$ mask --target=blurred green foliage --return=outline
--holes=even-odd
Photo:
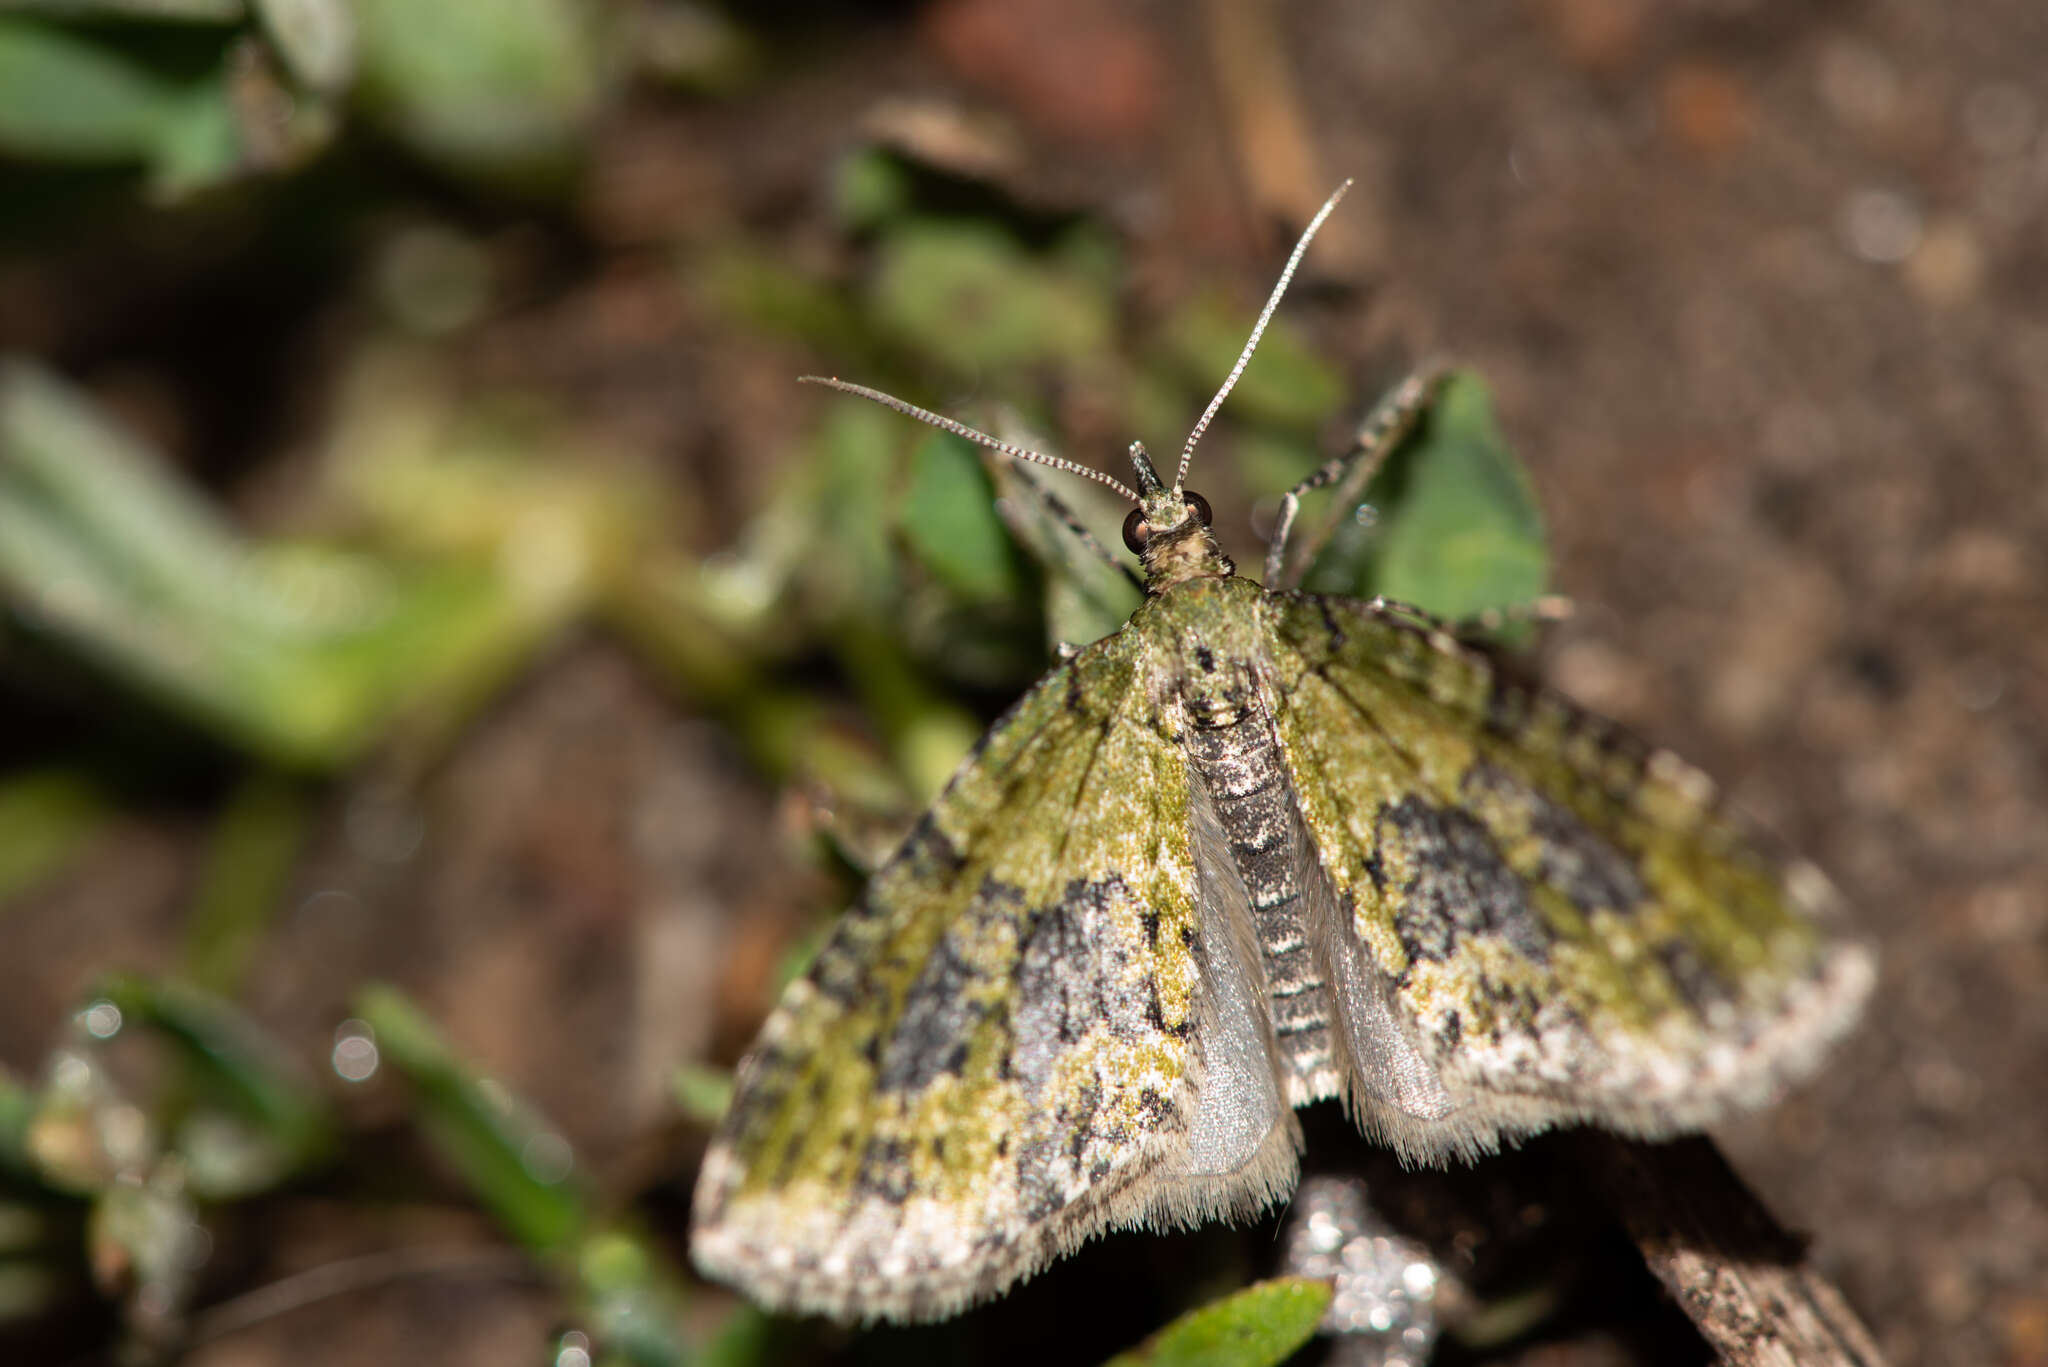
[[[355,0],[351,7],[358,40],[358,94],[364,108],[416,150],[453,170],[516,183],[565,167],[573,160],[603,91],[603,56],[595,9],[563,0],[442,0],[424,5],[408,0]]]
[[[491,307],[490,258],[456,229],[430,226],[394,246],[381,287],[398,331],[371,329],[346,351],[292,515],[243,524],[87,393],[33,358],[0,358],[0,601],[10,620],[0,670],[59,662],[235,760],[190,893],[175,976],[109,978],[89,996],[41,1078],[0,1081],[0,1319],[45,1311],[86,1279],[125,1311],[130,1346],[168,1344],[192,1294],[193,1249],[212,1204],[246,1200],[349,1162],[351,1110],[237,1006],[338,777],[411,783],[565,631],[611,632],[692,711],[715,719],[769,782],[830,795],[821,835],[851,867],[870,866],[952,771],[993,709],[1027,683],[1058,644],[1082,644],[1120,626],[1139,599],[1116,531],[1125,511],[1099,487],[1009,461],[856,400],[791,394],[813,414],[744,525],[712,537],[693,499],[544,396],[477,393],[453,382],[442,352]],[[0,154],[36,162],[131,165],[165,199],[304,164],[362,123],[449,177],[548,199],[638,61],[693,89],[729,89],[752,68],[748,46],[715,11],[669,4],[594,8],[562,0],[112,0],[45,2],[0,16]],[[920,402],[972,389],[1025,407],[962,416],[1035,448],[1074,395],[1135,435],[1176,436],[1230,366],[1248,320],[1238,300],[1208,292],[1148,326],[1124,318],[1122,249],[1103,223],[1019,212],[998,195],[927,197],[928,176],[896,153],[866,148],[844,160],[829,197],[853,271],[803,269],[738,236],[695,244],[677,268],[687,295],[734,335],[786,346]],[[781,1360],[814,1332],[699,1296],[662,1245],[602,1202],[553,1124],[475,1070],[404,995],[370,986],[355,1004],[383,1077],[402,1080],[404,1115],[479,1209],[541,1268],[606,1362],[758,1364]],[[1331,592],[1388,594],[1456,618],[1529,600],[1543,590],[1546,550],[1527,479],[1501,442],[1479,381],[1461,375],[1365,494],[1376,516],[1320,507],[1334,529],[1309,582]],[[1307,472],[1357,386],[1283,319],[1271,329],[1199,459],[1197,479],[1271,495]],[[125,799],[97,769],[58,758],[0,780],[0,914],[84,855]],[[1312,1333],[1328,1288],[1279,1281],[1253,1287],[1178,1320],[1117,1362],[1249,1366],[1280,1361]],[[730,1079],[697,1065],[676,1079],[678,1109],[699,1128],[723,1110]],[[158,1052],[146,1087],[108,1061],[139,1036]]]
[[[238,993],[259,950],[273,911],[288,894],[290,879],[300,859],[312,813],[311,792],[299,780],[260,768],[241,783],[214,824],[200,881],[185,930],[185,975],[193,985],[228,998]]]
[[[548,624],[525,612],[511,585],[475,566],[452,562],[409,564],[309,543],[247,541],[137,443],[49,373],[26,362],[0,360],[0,587],[34,629],[48,633],[239,744],[281,764],[326,769],[356,760],[405,711],[417,717],[471,691]]]
[[[171,1045],[178,1061],[181,1086],[158,1101],[155,1112],[170,1149],[182,1157],[184,1182],[196,1196],[213,1201],[257,1194],[325,1159],[336,1142],[335,1118],[325,1096],[312,1086],[303,1068],[255,1022],[212,993],[181,983],[118,977],[103,983],[94,1006],[116,1008],[123,1028],[145,1028]]]
[[[66,864],[80,850],[103,811],[103,804],[93,783],[85,775],[58,767],[0,779],[0,831],[6,832],[6,839],[0,842],[0,904],[37,883],[42,877]]]
[[[19,157],[56,161],[140,164],[158,192],[171,197],[224,177],[240,162],[241,151],[224,81],[212,76],[183,80],[160,74],[112,50],[65,31],[24,20],[0,17],[0,149]]]
[[[505,1090],[480,1078],[452,1053],[430,1022],[404,996],[387,987],[371,987],[357,997],[356,1014],[371,1028],[380,1057],[411,1084],[417,1100],[415,1115],[432,1144],[506,1230],[535,1254],[554,1255],[565,1250],[588,1222],[587,1199],[575,1179],[566,1141]]]
[[[52,162],[138,166],[157,198],[178,199],[234,179],[285,171],[324,153],[356,118],[451,175],[496,188],[541,195],[559,186],[582,157],[594,119],[637,68],[674,86],[730,92],[754,73],[754,56],[741,31],[712,7],[658,2],[594,6],[571,0],[221,0],[13,0],[0,20],[0,155]]]

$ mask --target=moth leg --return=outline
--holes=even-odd
[[[1493,634],[1510,624],[1543,625],[1568,620],[1577,609],[1574,600],[1563,594],[1544,594],[1528,602],[1486,609],[1467,617],[1455,620],[1442,619],[1415,605],[1378,595],[1371,601],[1374,607],[1424,630],[1447,633],[1461,644],[1486,649]]]
[[[1486,609],[1455,625],[1461,635],[1472,632],[1493,633],[1508,625],[1547,624],[1568,620],[1577,609],[1574,600],[1563,594],[1544,594],[1528,602]]]
[[[1384,460],[1412,431],[1432,405],[1449,373],[1441,367],[1430,366],[1412,373],[1379,401],[1360,427],[1349,450],[1325,463],[1282,497],[1265,564],[1265,586],[1270,590],[1295,587],[1334,531],[1343,509],[1355,505]],[[1303,494],[1337,483],[1332,516],[1289,555],[1288,540]]]

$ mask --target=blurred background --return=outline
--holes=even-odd
[[[245,1364],[1100,1360],[1197,1303],[1274,1270],[1275,1220],[1245,1232],[1112,1240],[954,1326],[870,1336],[766,1320],[683,1270],[689,1186],[733,1064],[792,967],[980,731],[1067,640],[1112,626],[1128,604],[963,446],[793,379],[816,371],[869,382],[1114,471],[1131,437],[1171,450],[1226,368],[1296,232],[1340,178],[1357,181],[1194,472],[1241,564],[1256,566],[1258,521],[1412,362],[1448,359],[1482,379],[1543,514],[1472,513],[1520,567],[1441,612],[1558,591],[1577,611],[1528,643],[1548,681],[1717,774],[1743,809],[1833,872],[1885,960],[1868,1023],[1809,1087],[1717,1136],[1900,1363],[2048,1364],[2048,424],[2048,12],[2032,0],[1304,2],[1065,0],[749,6],[642,0],[12,0],[0,5],[0,1348],[9,1361]],[[1540,1166],[1541,1145],[1460,1178],[1473,1236],[1445,1266],[1479,1307],[1436,1361],[1565,1364],[1704,1360],[1653,1282]],[[1058,484],[1106,538],[1122,514]]]

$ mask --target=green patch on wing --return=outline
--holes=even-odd
[[[1123,712],[1134,698],[1132,653],[1112,645],[1075,664],[1091,674],[1086,689],[1070,689],[1065,670],[1050,676],[993,730],[985,753],[935,803],[926,835],[914,837],[876,876],[861,904],[841,922],[811,971],[804,1006],[790,1017],[776,1048],[789,1067],[742,1079],[737,1111],[758,1101],[745,1095],[751,1082],[786,1088],[791,1102],[734,1135],[754,1189],[808,1179],[851,1188],[860,1156],[878,1130],[902,1128],[889,1139],[917,1140],[895,1102],[882,1098],[876,1075],[920,977],[955,928],[973,929],[948,948],[970,958],[954,991],[970,1013],[989,1007],[958,1069],[939,1069],[932,1077],[960,1104],[984,1108],[1006,1092],[999,1075],[1011,1044],[1002,1012],[1029,916],[1058,899],[1064,879],[1139,867],[1127,855],[1151,836],[1113,796],[1125,781],[1170,778],[1151,769],[1180,761]],[[1174,867],[1164,860],[1152,867],[1154,905],[1187,911],[1187,890],[1172,887]],[[976,1177],[968,1154],[956,1149],[946,1169]]]

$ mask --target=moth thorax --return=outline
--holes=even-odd
[[[1235,574],[1234,564],[1221,550],[1207,525],[1191,514],[1177,527],[1149,536],[1140,552],[1148,594],[1156,594],[1175,584],[1199,577],[1227,577]]]

